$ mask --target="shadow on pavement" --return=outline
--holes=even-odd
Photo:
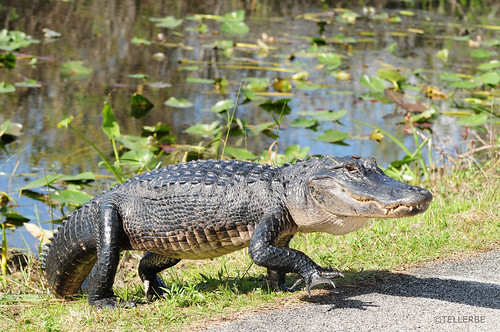
[[[352,298],[361,295],[371,293],[377,293],[391,296],[435,299],[485,308],[500,309],[500,285],[491,283],[485,283],[473,281],[441,278],[433,278],[417,277],[412,275],[400,273],[393,273],[386,271],[367,271],[370,275],[371,281],[369,286],[364,282],[357,285],[356,280],[349,284],[340,285],[338,288],[319,295],[314,295],[310,298],[305,296],[301,299],[307,302],[321,304],[332,304],[331,311],[340,308],[351,308],[365,310],[369,307],[377,307],[378,305],[370,302],[366,302]]]

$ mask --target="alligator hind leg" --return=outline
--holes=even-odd
[[[178,263],[181,259],[176,259],[164,256],[150,252],[147,252],[140,261],[139,266],[139,275],[145,286],[145,290],[146,296],[148,301],[150,301],[155,297],[160,297],[164,292],[161,288],[168,288],[157,274],[158,273],[165,269],[173,266]]]
[[[97,261],[89,276],[89,290],[88,303],[98,309],[106,308],[112,309],[118,306],[117,301],[112,289],[120,255],[120,241],[122,241],[124,235],[121,221],[117,209],[113,203],[104,204],[100,212],[101,220],[96,241],[97,249]]]

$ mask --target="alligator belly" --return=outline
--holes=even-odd
[[[143,250],[152,252],[166,256],[179,259],[204,259],[217,257],[223,255],[248,247],[253,230],[253,227],[236,227],[232,228],[222,227],[208,227],[204,229],[196,228],[197,229],[163,231],[156,229],[148,233],[137,236],[130,241],[133,249]]]

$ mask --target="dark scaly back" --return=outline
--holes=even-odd
[[[200,259],[219,256],[245,247],[248,243],[255,226],[264,216],[283,206],[283,193],[282,168],[249,162],[229,160],[207,160],[174,165],[131,179],[129,183],[117,190],[116,194],[120,196],[120,215],[123,221],[123,226],[132,248],[151,251],[175,258],[186,259]]]
[[[54,233],[51,242],[44,247],[42,254],[42,268],[45,272],[47,281],[53,292],[59,297],[72,296],[77,292],[83,282],[91,271],[97,259],[96,244],[94,234],[95,225],[99,219],[99,209],[98,199],[95,199],[85,204],[78,210],[71,214]]]

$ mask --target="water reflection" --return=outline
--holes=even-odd
[[[204,45],[222,38],[217,34],[219,22],[207,21],[209,33],[202,35],[183,28],[181,36],[169,30],[156,28],[147,18],[171,15],[180,18],[195,14],[220,14],[244,8],[251,34],[235,41],[254,43],[264,33],[275,38],[276,51],[262,57],[243,48],[236,49],[231,59],[265,65],[270,61],[283,67],[299,69],[311,66],[311,58],[304,53],[309,46],[308,38],[319,36],[319,26],[313,21],[294,19],[298,14],[321,11],[323,1],[118,1],[20,1],[3,3],[0,20],[6,28],[23,31],[43,41],[21,51],[38,56],[38,62],[33,66],[21,59],[14,70],[2,72],[2,81],[15,82],[26,76],[44,82],[41,89],[18,88],[15,93],[0,94],[0,120],[11,120],[23,124],[25,134],[8,148],[14,155],[2,155],[2,172],[20,174],[58,172],[69,174],[85,171],[102,172],[98,158],[86,143],[67,130],[55,128],[58,122],[71,114],[75,117],[74,124],[103,149],[108,147],[107,139],[101,131],[101,110],[107,95],[123,132],[139,134],[143,125],[154,125],[159,122],[170,124],[180,143],[197,143],[200,139],[183,133],[187,127],[198,122],[208,123],[217,119],[217,115],[204,111],[223,98],[235,99],[241,79],[252,77],[285,77],[289,74],[263,70],[229,69],[219,64],[227,60],[222,51]],[[356,45],[340,44],[333,47],[345,57],[346,68],[352,76],[351,81],[341,81],[318,70],[312,70],[310,81],[334,87],[312,91],[295,90],[290,106],[294,112],[322,109],[348,110],[348,117],[341,119],[343,126],[333,123],[321,123],[320,130],[335,128],[357,135],[371,132],[348,120],[357,119],[388,129],[411,147],[414,138],[404,136],[401,130],[392,130],[402,118],[383,119],[384,115],[394,112],[394,106],[360,101],[356,96],[365,90],[358,82],[363,74],[374,75],[383,63],[403,68],[441,70],[444,65],[432,55],[448,41],[432,36],[456,33],[457,26],[433,23],[448,20],[431,13],[420,13],[413,18],[405,20],[401,25],[391,26],[362,19],[354,26],[333,23],[326,25],[324,35],[331,37],[338,34],[359,39]],[[382,165],[402,157],[403,152],[388,140],[381,144],[365,140],[348,140],[349,146],[338,146],[314,140],[320,133],[305,129],[289,130],[292,118],[285,118],[279,140],[281,152],[290,145],[310,146],[313,154],[355,154],[375,156]],[[142,82],[127,76],[136,73],[149,74],[148,82],[167,82],[172,86],[161,90],[144,86],[144,94],[156,106],[145,119],[136,120],[130,117],[129,102],[131,95]],[[69,60],[79,60],[92,69],[92,74],[85,79],[73,80],[60,76],[61,63]],[[236,115],[255,124],[272,121],[271,115],[252,103],[238,106]],[[212,93],[213,86],[186,82],[187,77],[208,78],[225,77],[230,83],[227,96]],[[34,202],[20,198],[21,212],[35,220],[48,221],[50,214],[43,205],[33,210]],[[170,43],[181,43],[187,47],[144,46],[130,43],[134,36],[156,41],[163,37]],[[260,135],[246,141],[249,150],[259,154],[268,148],[273,139]],[[2,190],[12,193],[29,177],[1,176],[0,183]],[[195,107],[187,109],[175,109],[162,105],[170,96],[183,97],[193,102]],[[184,60],[204,62],[197,71],[179,71],[179,62]],[[20,233],[8,239],[17,247],[23,246],[22,237],[32,246],[31,235]],[[62,33],[60,39],[49,41],[43,39],[43,27]],[[401,34],[415,25],[419,26],[425,21],[426,34]],[[398,45],[395,56],[383,50],[395,41]],[[457,127],[446,123],[446,135],[457,135]],[[153,55],[161,51],[165,56],[163,61],[154,60]],[[461,52],[451,55],[459,63]],[[194,27],[196,22],[186,21],[186,27]],[[11,18],[14,8],[18,18]]]

